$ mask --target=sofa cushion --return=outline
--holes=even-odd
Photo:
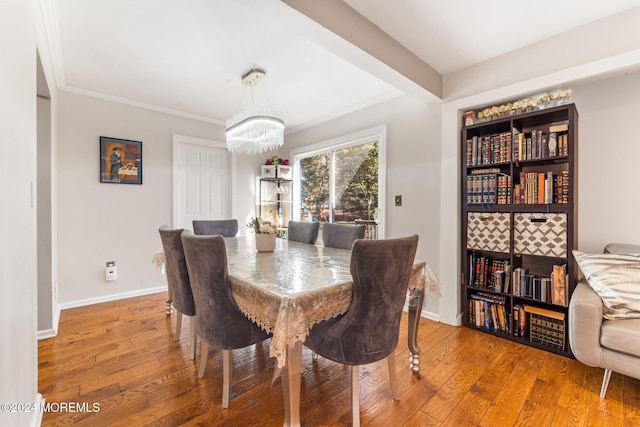
[[[599,295],[603,302],[603,317],[607,319],[619,319],[640,318],[640,257],[612,254],[590,254],[575,250],[573,254],[590,287]]]
[[[623,320],[607,320],[603,322],[601,329],[601,334],[600,341],[602,346],[612,350],[628,354],[634,356],[640,356],[640,319],[627,319]]]
[[[628,255],[638,257],[640,257],[640,245],[625,244],[619,243],[611,243],[607,244],[604,250],[604,253],[624,255]]]

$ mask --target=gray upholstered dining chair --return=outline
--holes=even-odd
[[[323,225],[322,238],[324,247],[331,247],[350,250],[354,241],[357,239],[363,239],[365,236],[366,227],[362,225],[340,224],[330,223],[326,223]]]
[[[315,244],[318,236],[320,226],[320,222],[311,222],[295,221],[291,220],[288,224],[287,236],[288,240],[293,241],[310,244]]]
[[[359,407],[359,366],[375,362],[387,358],[392,391],[395,400],[399,399],[394,352],[398,345],[400,321],[418,241],[417,234],[397,239],[373,240],[358,239],[353,244],[350,263],[350,269],[353,280],[353,295],[351,305],[347,312],[338,317],[321,322],[310,330],[305,345],[319,355],[336,362],[351,366],[352,400],[352,417],[354,426],[360,426]]]
[[[176,310],[176,322],[175,341],[179,340],[182,327],[183,315],[189,316],[190,324],[190,356],[192,360],[196,358],[196,349],[197,337],[195,329],[195,307],[181,239],[181,234],[184,229],[171,229],[166,225],[159,227],[159,232],[165,257],[165,267],[170,297]]]
[[[182,239],[188,271],[192,286],[196,310],[196,329],[201,342],[201,357],[198,377],[203,378],[210,347],[216,347],[223,350],[223,387],[222,404],[223,408],[229,408],[231,378],[232,374],[231,350],[243,348],[267,339],[271,336],[242,314],[232,297],[228,275],[226,249],[223,237],[219,235],[198,236],[186,229],[182,234]]]
[[[220,235],[224,237],[235,237],[238,232],[238,223],[236,219],[228,219],[224,220],[192,220],[194,234],[199,235]]]

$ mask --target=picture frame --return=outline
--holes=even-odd
[[[261,168],[261,177],[264,178],[276,178],[276,166],[274,165],[262,165]]]
[[[292,179],[292,167],[288,165],[278,165],[276,173],[277,177],[277,178],[288,179]]]
[[[142,184],[142,142],[138,141],[100,136],[100,183]]]

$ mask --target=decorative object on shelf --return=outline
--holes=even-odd
[[[572,89],[566,89],[557,91],[550,93],[545,93],[498,106],[489,107],[477,112],[475,111],[469,111],[464,114],[465,124],[466,126],[474,124],[507,117],[528,112],[540,110],[547,108],[563,105],[567,103],[572,94]]]
[[[292,170],[291,166],[281,165],[277,168],[276,172],[277,178],[287,179],[291,179],[292,177]]]
[[[138,184],[142,184],[142,142],[101,136],[100,139],[100,182],[107,183]]]
[[[261,177],[264,178],[276,178],[276,166],[272,165],[262,165],[261,168]]]
[[[251,104],[244,110],[233,115],[226,123],[226,141],[228,150],[237,154],[253,155],[276,149],[284,144],[284,122],[272,107],[254,103],[254,88],[266,78],[266,72],[255,68],[242,76],[242,83],[251,88]]]
[[[282,159],[276,156],[268,158],[262,166],[262,178],[274,178],[291,179],[291,172],[292,170],[288,159]]]
[[[259,252],[271,252],[275,250],[276,240],[276,229],[269,222],[262,221],[257,218],[253,218],[246,224],[248,228],[253,230],[255,234],[255,240],[256,250]]]

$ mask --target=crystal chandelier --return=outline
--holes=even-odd
[[[284,144],[284,122],[271,107],[254,104],[254,88],[263,81],[266,76],[265,71],[254,69],[242,76],[242,83],[251,88],[252,104],[242,111],[233,115],[226,123],[226,142],[228,150],[237,154],[253,155],[276,149]]]

